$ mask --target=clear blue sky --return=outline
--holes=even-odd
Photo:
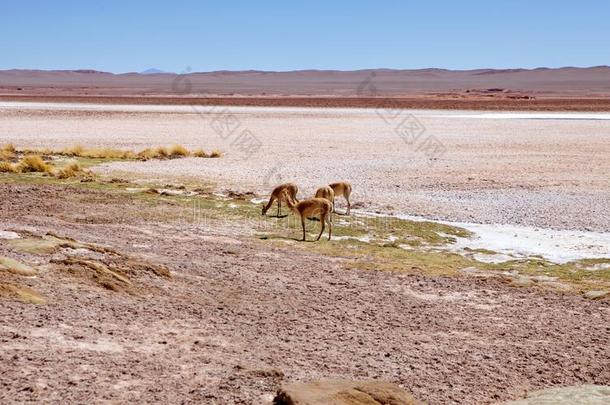
[[[263,70],[395,68],[443,67],[453,69],[531,67],[586,66],[610,64],[610,2],[601,0],[559,1],[542,0],[368,1],[155,1],[27,1],[1,0],[0,5],[0,68],[68,69],[89,68],[114,72],[141,71],[150,67],[179,72],[190,66],[194,71],[259,69]]]

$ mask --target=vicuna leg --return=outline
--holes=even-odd
[[[305,227],[305,220],[304,216],[301,216],[302,227],[303,231],[303,236],[302,241],[305,241],[306,240]]]
[[[320,216],[320,220],[321,226],[320,232],[316,240],[317,241],[319,240],[325,228],[325,223],[327,220],[325,213]]]
[[[281,198],[279,198],[277,199],[278,207],[278,211],[277,216],[279,217],[281,214]]]
[[[350,213],[351,208],[351,204],[349,199],[349,195],[348,195],[344,198],[346,198],[347,204],[347,215],[351,214]]]
[[[329,235],[328,240],[331,240],[332,228],[332,213],[325,219],[327,219],[329,227]]]

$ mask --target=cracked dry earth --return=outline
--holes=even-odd
[[[0,240],[0,254],[41,268],[35,279],[1,274],[0,282],[19,282],[39,292],[47,302],[36,306],[0,296],[0,403],[45,400],[51,402],[181,402],[269,404],[281,383],[322,378],[383,379],[400,384],[420,399],[433,404],[454,403],[492,403],[521,397],[525,391],[555,386],[582,384],[610,384],[610,302],[590,301],[576,295],[513,287],[495,278],[455,278],[347,269],[340,258],[329,258],[289,246],[281,247],[248,236],[249,230],[237,223],[188,224],[172,222],[170,212],[181,209],[168,202],[153,206],[126,196],[111,195],[98,191],[51,186],[1,185],[0,228],[42,236],[47,232],[97,246],[106,246],[119,253],[171,270],[170,279],[148,272],[130,275],[135,292],[108,289],[50,262],[71,254],[71,249],[61,248],[46,255],[20,252],[5,240]]]

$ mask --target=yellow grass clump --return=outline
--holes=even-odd
[[[195,157],[206,158],[210,156],[202,149],[198,149],[194,151],[193,151],[192,155]]]
[[[0,162],[0,173],[14,173],[17,171],[15,166],[9,162],[2,162],[4,161]]]
[[[10,160],[14,158],[15,157],[16,149],[13,144],[7,144],[0,148],[0,161],[3,160]]]
[[[66,156],[90,158],[115,159],[133,159],[137,156],[132,152],[128,150],[121,150],[109,148],[85,148],[80,145],[76,145],[65,149],[58,153]]]
[[[74,177],[84,172],[83,171],[82,167],[76,162],[74,162],[67,165],[60,170],[56,173],[56,177],[60,179],[65,179]]]
[[[37,148],[33,149],[24,149],[17,151],[24,154],[34,154],[44,156],[55,154],[63,154],[60,152],[55,152],[53,151],[49,148]]]
[[[93,149],[86,151],[83,157],[96,158],[119,159],[133,159],[136,157],[134,153],[130,151],[126,150],[120,150],[108,148],[102,148],[100,149]]]
[[[61,154],[68,156],[73,156],[75,157],[82,156],[85,151],[84,147],[80,145],[75,145],[73,146],[68,148],[64,148],[61,152]]]
[[[181,145],[175,144],[177,145],[174,145],[170,148],[169,153],[171,157],[186,157],[190,155],[190,153],[188,149]]]
[[[97,159],[119,159],[123,160],[138,159],[144,160],[155,159],[181,158],[190,156],[201,157],[220,157],[224,154],[218,150],[208,153],[201,149],[192,152],[182,145],[176,144],[170,147],[160,146],[153,148],[147,148],[137,153],[128,150],[124,150],[108,148],[88,148],[79,144],[59,150],[43,149],[29,149],[17,150],[14,146],[9,144],[0,148],[0,161],[12,161],[19,155],[31,155],[46,156],[59,155],[64,156]],[[40,171],[38,170],[30,170],[31,166],[26,164],[23,170],[30,171]],[[5,172],[9,171],[9,165],[2,165]]]
[[[140,159],[146,160],[155,158],[156,156],[155,150],[154,150],[150,148],[146,148],[138,153],[137,156]]]
[[[161,146],[155,149],[155,157],[157,158],[164,159],[169,157],[170,155],[169,151],[165,147]]]
[[[21,173],[29,173],[33,172],[48,173],[52,173],[53,169],[51,165],[47,164],[39,155],[25,155],[22,159],[16,166],[16,170]]]

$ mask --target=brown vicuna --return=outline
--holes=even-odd
[[[268,210],[272,205],[274,201],[277,201],[278,207],[277,216],[279,217],[281,214],[281,201],[284,200],[283,191],[286,191],[289,197],[298,202],[296,195],[298,192],[298,188],[296,184],[292,183],[286,183],[278,186],[274,188],[272,192],[268,203],[262,207],[262,215],[265,215]]]
[[[345,198],[347,202],[347,210],[346,214],[349,215],[351,208],[351,204],[349,199],[352,191],[352,187],[350,183],[346,182],[336,182],[338,183],[333,183],[328,186],[333,189],[335,198],[341,196]],[[333,199],[333,211],[335,211],[335,205]]]
[[[305,200],[295,203],[291,197],[287,194],[287,191],[283,191],[286,203],[291,210],[300,217],[302,226],[303,234],[302,242],[306,240],[305,219],[310,217],[314,217],[320,219],[321,229],[316,241],[318,241],[324,231],[326,223],[329,227],[329,233],[328,240],[331,240],[332,228],[332,224],[330,220],[330,217],[332,213],[332,203],[326,199],[322,198],[314,198]]]
[[[331,202],[332,206],[332,210],[334,213],[334,193],[333,189],[329,186],[325,186],[318,188],[315,194],[315,198],[323,198]],[[331,216],[331,223],[332,221],[332,214]]]

